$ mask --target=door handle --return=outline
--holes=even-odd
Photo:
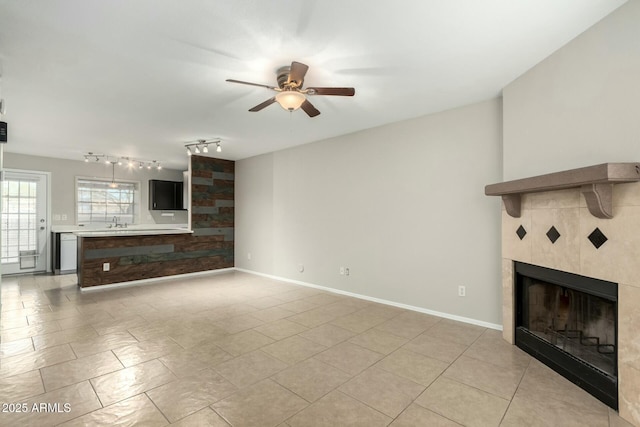
[[[45,228],[46,227],[42,226],[41,225],[40,230],[45,230]]]

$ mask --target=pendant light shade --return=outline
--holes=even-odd
[[[289,111],[293,111],[298,109],[307,98],[302,93],[295,91],[287,90],[278,93],[275,97],[276,100],[282,108]]]

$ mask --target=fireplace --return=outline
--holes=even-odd
[[[515,261],[515,344],[612,408],[618,410],[617,304],[618,285],[615,283]]]

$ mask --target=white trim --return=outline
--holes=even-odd
[[[285,282],[318,289],[334,293],[374,302],[401,308],[426,314],[470,324],[501,331],[503,330],[503,326],[475,319],[459,316],[418,307],[382,299],[359,294],[300,281],[240,268],[235,267],[236,272],[237,271],[264,277]]]
[[[215,270],[208,270],[195,272],[150,278],[124,282],[86,287],[80,287],[80,292],[91,292],[110,289],[154,284],[160,282],[178,279],[182,279],[207,275],[214,275],[236,271],[232,266],[231,268],[226,268]]]
[[[214,270],[211,270],[145,279],[118,283],[80,288],[81,292],[93,292],[110,289],[143,285],[147,285],[171,280],[188,278],[209,275],[217,275],[236,271],[263,277],[284,282],[322,290],[338,294],[374,302],[418,312],[487,328],[502,331],[503,329],[502,325],[495,324],[479,320],[409,305],[387,300],[354,293],[301,281],[235,267]]]

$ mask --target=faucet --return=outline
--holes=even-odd
[[[113,227],[112,226],[116,228],[127,228],[127,224],[126,222],[122,223],[118,223],[119,219],[117,216],[114,216],[112,221],[113,221],[114,224],[111,224],[109,228]]]

